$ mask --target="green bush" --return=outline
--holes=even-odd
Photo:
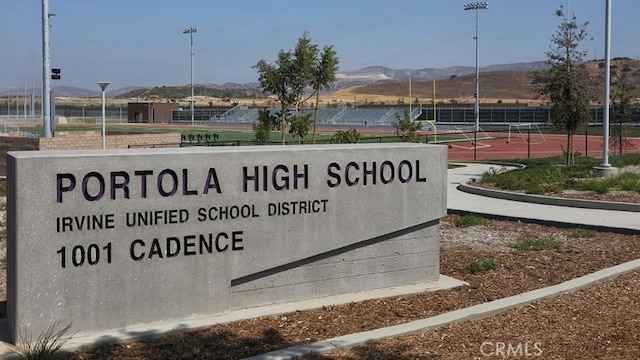
[[[360,134],[353,128],[349,128],[349,130],[339,130],[332,136],[331,141],[332,144],[343,144],[358,143],[360,138]]]
[[[476,261],[469,265],[467,269],[471,274],[476,274],[483,271],[493,270],[497,267],[499,263],[496,259],[492,258],[485,258]]]
[[[546,237],[545,238],[529,239],[521,239],[511,246],[520,251],[539,251],[549,249],[557,249],[561,247],[561,243],[552,238]]]
[[[485,220],[481,217],[476,215],[465,215],[455,219],[454,224],[456,227],[460,228],[483,225],[485,224]]]

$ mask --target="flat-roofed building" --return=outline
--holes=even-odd
[[[178,103],[168,102],[130,102],[128,105],[128,123],[170,123],[172,119],[172,110],[178,110]]]

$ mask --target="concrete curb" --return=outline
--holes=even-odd
[[[480,319],[500,313],[510,309],[579,290],[617,277],[626,273],[640,269],[640,259],[629,262],[595,272],[560,284],[489,302],[450,312],[429,318],[395,326],[347,335],[313,343],[295,346],[247,358],[257,360],[292,359],[316,353],[325,353],[373,342],[388,338],[414,334],[444,326],[449,324]]]
[[[640,212],[640,204],[632,203],[625,203],[611,202],[592,200],[574,199],[527,194],[517,193],[505,191],[489,189],[466,185],[462,183],[458,185],[457,189],[463,192],[483,196],[497,198],[507,200],[524,202],[558,206],[604,210],[636,212]]]

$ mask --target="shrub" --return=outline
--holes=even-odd
[[[481,217],[476,215],[465,215],[458,218],[454,221],[454,225],[459,228],[463,228],[466,227],[483,225],[485,224],[485,220]]]
[[[349,128],[349,130],[339,130],[332,136],[331,141],[332,144],[339,144],[358,143],[360,138],[360,134],[353,128]]]
[[[63,327],[60,327],[58,322],[54,322],[34,341],[30,336],[24,335],[21,336],[21,342],[23,345],[19,346],[16,352],[16,358],[20,360],[35,360],[54,359],[61,358],[60,351],[61,349],[71,336],[68,333],[71,328],[71,324],[70,323]]]
[[[561,247],[561,243],[552,238],[546,237],[545,238],[529,239],[521,239],[511,246],[520,251],[537,251],[549,249],[557,249]]]
[[[640,174],[632,173],[623,173],[615,177],[616,187],[621,190],[629,191],[633,191],[640,192]]]
[[[498,265],[499,264],[497,260],[493,258],[486,258],[475,261],[470,265],[469,265],[467,269],[472,274],[476,274],[483,271],[486,271],[495,269]]]
[[[609,181],[598,179],[590,179],[578,183],[576,187],[580,190],[587,191],[593,191],[599,194],[608,194],[611,189],[611,185]]]
[[[596,236],[596,231],[579,228],[580,229],[577,229],[572,233],[570,235],[571,238],[592,238]]]

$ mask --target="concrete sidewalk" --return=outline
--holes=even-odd
[[[621,211],[602,209],[593,209],[574,207],[549,205],[519,201],[515,201],[467,193],[459,190],[458,186],[474,179],[479,179],[483,173],[491,168],[498,170],[504,166],[476,163],[460,163],[463,167],[448,170],[448,183],[447,203],[448,211],[454,213],[473,213],[508,219],[518,219],[526,221],[559,225],[567,225],[605,230],[604,229],[629,233],[640,233],[640,213],[629,211]]]

